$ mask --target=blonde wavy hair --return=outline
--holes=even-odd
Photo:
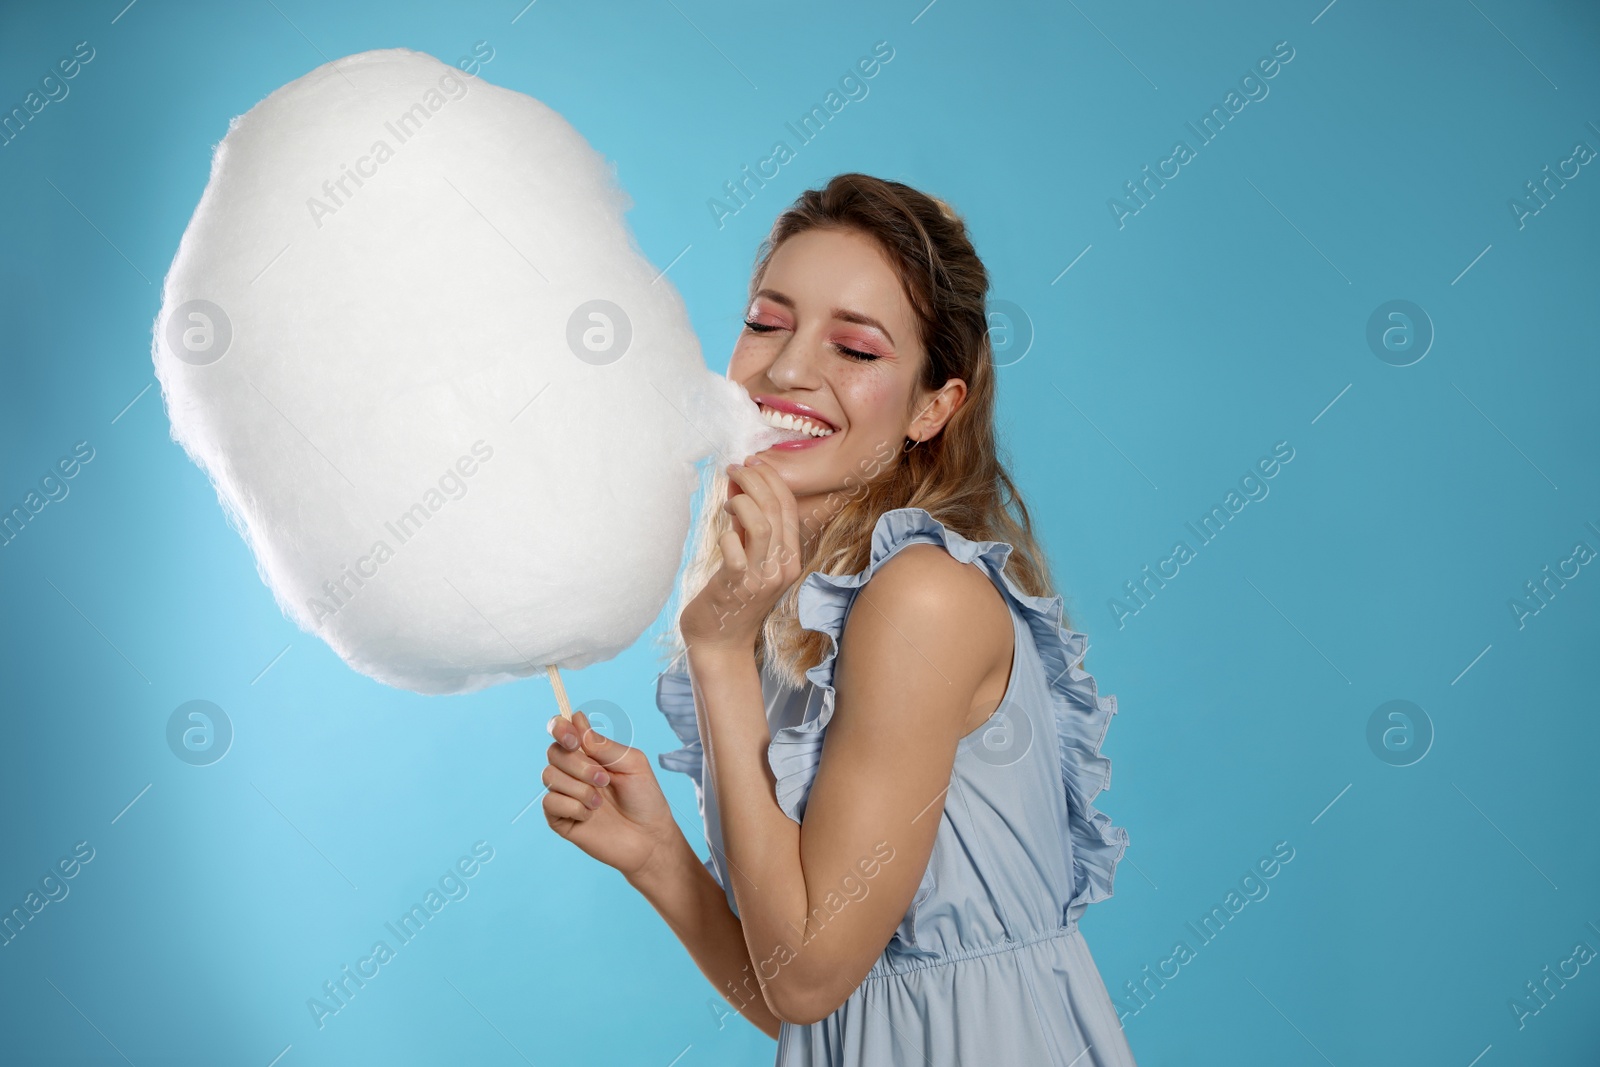
[[[756,642],[755,659],[793,687],[806,685],[805,672],[829,654],[829,636],[801,628],[797,615],[798,592],[811,572],[839,575],[861,572],[870,561],[871,533],[880,515],[900,507],[923,507],[939,522],[972,541],[1003,540],[1014,546],[1005,571],[1028,595],[1049,596],[1053,588],[1047,558],[1034,536],[1029,513],[1002,459],[995,425],[996,379],[987,315],[988,275],[970,240],[963,220],[947,203],[904,184],[859,173],[843,173],[821,188],[805,191],[779,216],[758,251],[747,298],[752,301],[775,251],[796,234],[819,227],[856,230],[876,240],[894,266],[914,312],[927,356],[919,383],[929,392],[958,377],[968,385],[965,400],[936,435],[925,441],[890,442],[885,462],[828,497],[829,510],[840,496],[847,501],[821,529],[802,562],[802,571],[766,617]],[[686,651],[676,618],[722,565],[720,538],[732,525],[725,508],[729,480],[722,462],[707,463],[690,557],[683,571],[672,608],[672,625],[662,634],[663,655],[675,662]]]

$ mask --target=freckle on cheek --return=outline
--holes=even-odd
[[[874,383],[863,389],[859,395],[862,401],[876,411],[885,407],[889,399],[890,391],[888,383]]]

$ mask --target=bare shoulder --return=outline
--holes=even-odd
[[[938,544],[920,543],[905,546],[878,569],[862,589],[846,623],[846,636],[855,631],[866,640],[861,642],[887,654],[898,645],[902,656],[909,654],[963,690],[962,699],[967,702],[999,672],[1002,686],[1010,668],[1013,635],[1010,612],[1000,592],[980,565],[959,562]]]
[[[878,594],[909,606],[932,610],[970,610],[993,617],[1007,614],[997,589],[978,565],[960,562],[941,546],[930,543],[914,543],[902,548],[878,569],[868,583]]]

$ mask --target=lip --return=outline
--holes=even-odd
[[[825,437],[806,437],[794,440],[778,442],[770,446],[768,450],[797,451],[819,446],[832,439],[833,434]]]
[[[752,396],[752,402],[786,413],[809,418],[837,432],[839,428],[815,409],[803,404],[770,395],[760,394]],[[827,438],[818,438],[814,440],[824,440]]]

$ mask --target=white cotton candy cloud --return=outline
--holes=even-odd
[[[283,612],[361,672],[389,685],[432,694],[467,692],[557,666],[574,669],[612,657],[635,641],[663,608],[682,557],[699,460],[737,461],[789,435],[763,424],[743,387],[706,369],[682,301],[669,280],[637,250],[623,216],[630,203],[606,160],[552,108],[413,51],[395,48],[349,56],[283,86],[233,122],[213,156],[210,179],[165,280],[152,351],[174,438],[209,478]]]

